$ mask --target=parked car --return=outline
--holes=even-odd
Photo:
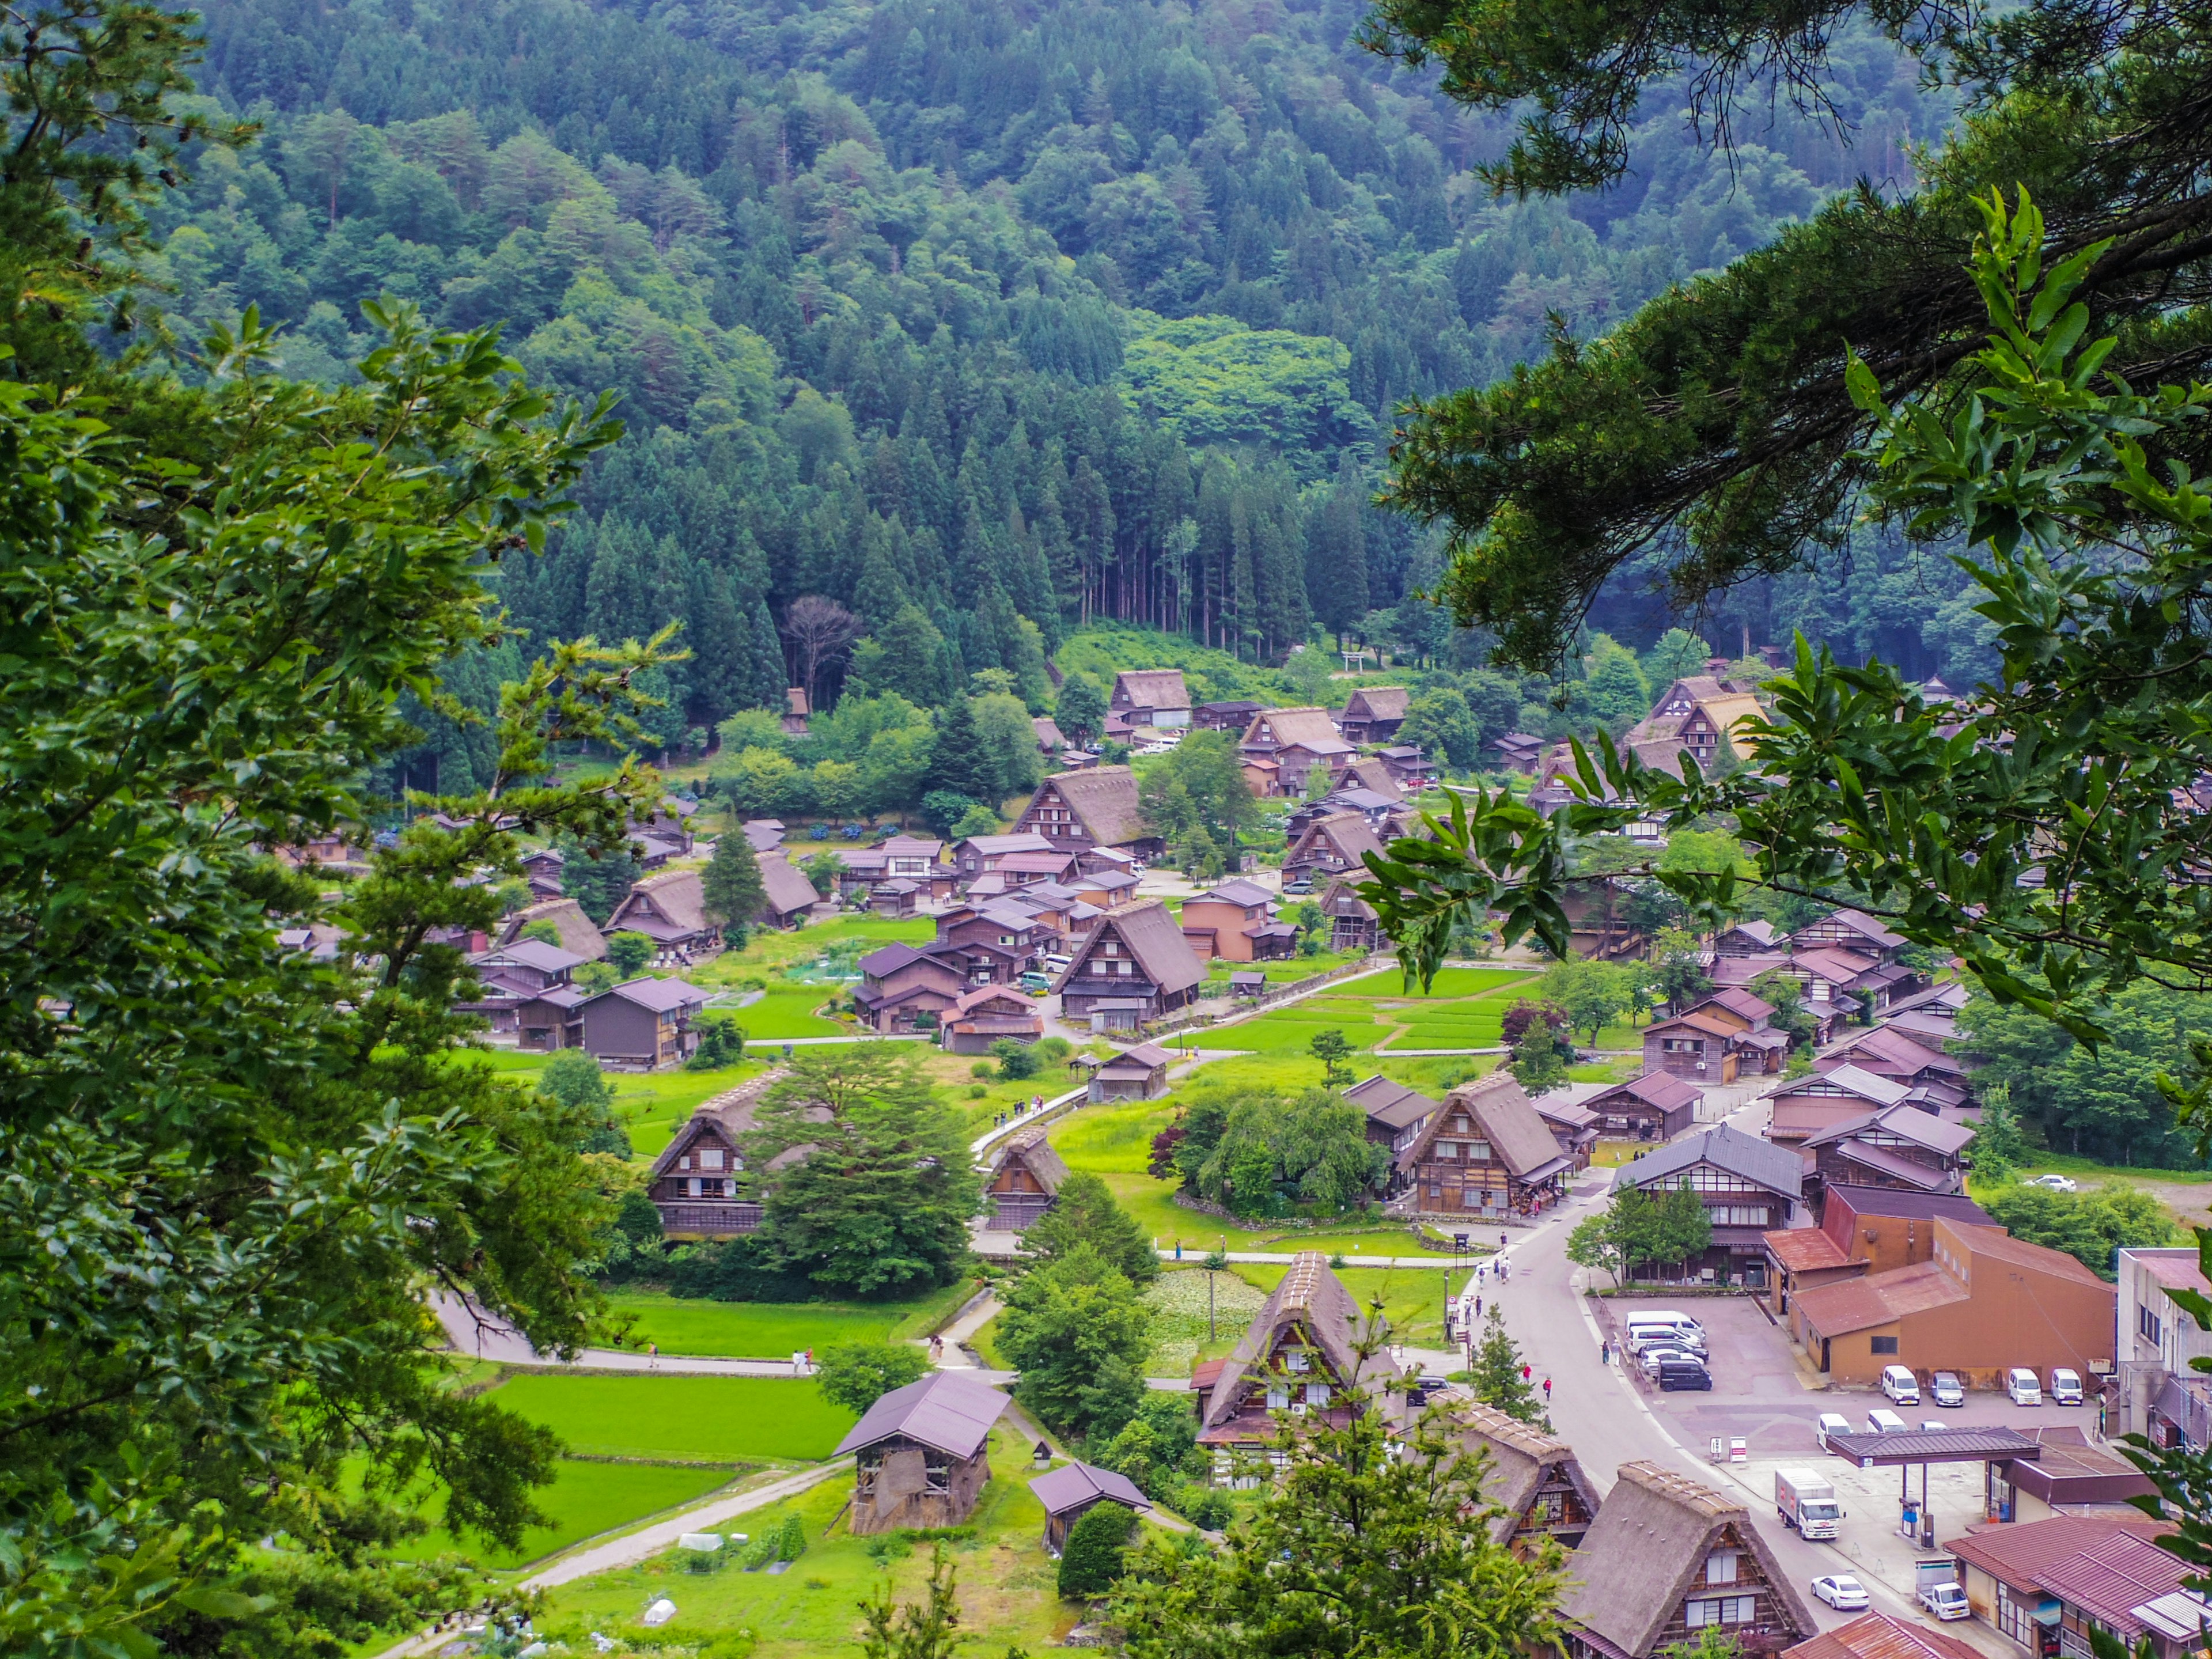
[[[1702,1366],[1706,1363],[1705,1356],[1689,1349],[1675,1346],[1656,1346],[1644,1351],[1638,1357],[1647,1375],[1656,1376],[1661,1365],[1669,1360],[1684,1361]]]
[[[1836,1574],[1812,1580],[1811,1589],[1817,1597],[1838,1610],[1864,1610],[1869,1606],[1869,1594],[1858,1580],[1848,1574]]]
[[[1840,1414],[1833,1413],[1822,1413],[1816,1419],[1814,1428],[1816,1441],[1823,1451],[1830,1450],[1829,1439],[1832,1435],[1847,1435],[1853,1432],[1849,1420]]]
[[[1963,1407],[1965,1401],[1964,1390],[1961,1382],[1955,1374],[1947,1371],[1938,1371],[1932,1374],[1929,1389],[1935,1405],[1942,1407],[1951,1408]]]
[[[2056,1192],[2070,1193],[2078,1191],[2078,1182],[2062,1175],[2052,1173],[2034,1177],[2022,1184],[2038,1187]]]
[[[1051,976],[1036,971],[1022,975],[1018,981],[1019,988],[1033,996],[1041,997],[1049,994],[1052,982]]]
[[[1707,1350],[1701,1334],[1687,1335],[1662,1325],[1632,1329],[1626,1339],[1630,1350],[1640,1355],[1660,1347],[1680,1348],[1702,1356]]]
[[[1972,1610],[1962,1589],[1955,1581],[1946,1581],[1927,1586],[1920,1591],[1918,1599],[1926,1608],[1939,1620],[1947,1621],[1967,1618]]]
[[[2049,1375],[2049,1396],[2054,1405],[2075,1406],[2082,1404],[2085,1397],[2083,1382],[2079,1372],[2069,1368],[2054,1368]]]
[[[1710,1374],[1705,1366],[1690,1358],[1663,1361],[1659,1367],[1657,1376],[1658,1385],[1662,1391],[1710,1391],[1712,1387]]]
[[[1881,1391],[1895,1405],[1918,1405],[1920,1397],[1919,1385],[1916,1376],[1911,1370],[1901,1365],[1892,1364],[1883,1368],[1880,1382]]]
[[[1072,964],[1072,957],[1058,954],[1046,954],[1040,957],[1041,963],[1047,971],[1055,975],[1066,971]]]
[[[2040,1385],[2037,1375],[2032,1369],[2014,1366],[2006,1372],[2006,1391],[2013,1404],[2021,1407],[2039,1407],[2042,1403]]]
[[[1877,1407],[1868,1413],[1866,1432],[1877,1435],[1909,1432],[1909,1425],[1895,1413]]]
[[[1941,1419],[1924,1419],[1918,1425],[1922,1431],[1939,1431],[1947,1429],[1948,1425]]]

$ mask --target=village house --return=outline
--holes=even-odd
[[[1344,1091],[1346,1099],[1361,1109],[1366,1118],[1365,1133],[1368,1142],[1387,1147],[1392,1155],[1392,1168],[1387,1194],[1393,1196],[1405,1186],[1410,1172],[1401,1158],[1418,1138],[1420,1130],[1437,1109],[1440,1103],[1376,1073]]]
[[[1340,758],[1332,771],[1332,788],[1347,792],[1364,791],[1396,807],[1401,806],[1406,795],[1387,763],[1378,756],[1354,755]]]
[[[1109,866],[1103,866],[1078,873],[1066,883],[1082,901],[1102,911],[1115,909],[1134,902],[1142,880],[1136,873]]]
[[[2193,1570],[2188,1562],[2155,1542],[2172,1527],[2148,1516],[2065,1516],[1988,1528],[1943,1542],[1962,1565],[1961,1583],[1972,1613],[2039,1659],[2091,1659],[2090,1628],[2101,1628],[2116,1636],[2130,1653],[2147,1637],[2156,1659],[2179,1659],[2201,1650],[2200,1620],[2212,1621],[2212,1608],[2182,1586]]]
[[[964,961],[934,945],[920,948],[896,942],[860,958],[857,965],[863,979],[851,994],[854,1006],[869,1028],[884,1035],[926,1030],[938,1024],[966,988]]]
[[[1283,887],[1317,885],[1330,878],[1349,873],[1358,882],[1372,878],[1362,860],[1367,852],[1382,853],[1382,846],[1361,815],[1349,811],[1334,814],[1310,823],[1286,848],[1282,865]]]
[[[2212,1285],[2202,1273],[2197,1249],[2191,1246],[2123,1248],[2117,1252],[2118,1432],[2142,1433],[2163,1449],[2185,1445],[2197,1449],[2212,1443],[2212,1377],[2193,1369],[2198,1358],[2212,1359],[2212,1333],[2206,1333],[2173,1296],[2176,1291],[2212,1296]]]
[[[945,1048],[952,1054],[988,1054],[999,1041],[1011,1040],[1028,1045],[1043,1036],[1043,1020],[1036,1002],[1019,991],[1003,985],[978,987],[964,992],[939,1019]]]
[[[1587,1106],[1568,1103],[1557,1091],[1533,1097],[1532,1105],[1551,1131],[1561,1152],[1573,1157],[1577,1171],[1589,1168],[1601,1133],[1600,1119]]]
[[[1159,858],[1165,842],[1145,823],[1133,774],[1127,767],[1098,767],[1081,771],[1053,775],[1041,784],[1015,826],[1015,833],[1041,836],[1049,848],[1084,853],[1095,848],[1121,850],[1139,865]]]
[[[514,943],[475,952],[467,963],[479,981],[480,995],[472,1002],[456,1005],[457,1012],[475,1012],[487,1018],[494,1032],[512,1033],[515,1029],[514,1008],[547,989],[569,986],[574,968],[583,965],[584,958],[538,939],[519,939]]]
[[[676,1133],[649,1169],[645,1194],[659,1212],[665,1237],[678,1239],[705,1239],[757,1231],[762,1223],[763,1206],[756,1198],[739,1196],[739,1176],[744,1171],[743,1141],[755,1126],[755,1114],[773,1079],[763,1076],[701,1105]]]
[[[876,884],[868,896],[868,908],[875,915],[884,919],[901,920],[910,919],[920,914],[920,906],[924,890],[920,883],[907,878],[896,878]]]
[[[1181,933],[1200,959],[1246,962],[1285,958],[1296,953],[1297,927],[1275,919],[1275,896],[1268,890],[1246,880],[1230,879],[1184,901],[1180,922]]]
[[[1102,1502],[1115,1503],[1138,1515],[1151,1512],[1152,1504],[1125,1475],[1076,1461],[1040,1476],[1028,1483],[1030,1490],[1046,1513],[1044,1543],[1048,1554],[1056,1559],[1063,1553],[1069,1532],[1080,1517]]]
[[[1156,1044],[1146,1042],[1102,1059],[1091,1055],[1078,1055],[1070,1064],[1088,1073],[1087,1101],[1092,1103],[1123,1100],[1146,1100],[1164,1097],[1168,1091],[1168,1071],[1175,1056]]]
[[[757,920],[784,930],[800,926],[821,899],[808,875],[791,862],[787,854],[780,850],[758,856],[757,860],[765,895]]]
[[[720,950],[720,927],[706,913],[701,872],[694,868],[653,875],[636,882],[612,913],[604,931],[609,935],[626,932],[641,933],[653,943],[655,966],[678,966],[702,960]],[[769,860],[761,860],[764,880]]]
[[[1012,984],[1032,969],[1049,935],[1033,912],[1010,902],[989,899],[963,903],[939,915],[937,950],[948,959],[962,963],[963,980],[967,986]]]
[[[1356,891],[1357,877],[1332,879],[1320,896],[1319,904],[1331,927],[1330,948],[1335,951],[1371,951],[1380,948],[1383,942],[1380,931],[1378,914]]]
[[[1826,1130],[1876,1111],[1905,1103],[1912,1090],[1903,1083],[1846,1065],[1825,1072],[1817,1072],[1782,1085],[1772,1093],[1768,1138],[1777,1145],[1799,1145]]]
[[[1515,731],[1495,739],[1492,745],[1504,769],[1527,775],[1533,773],[1543,754],[1547,744],[1541,737]]]
[[[1488,1522],[1492,1538],[1521,1555],[1536,1553],[1548,1541],[1570,1550],[1578,1547],[1601,1510],[1601,1498],[1567,1443],[1538,1428],[1487,1406],[1471,1402],[1454,1405],[1450,1418],[1466,1454],[1487,1453],[1490,1472],[1483,1485],[1483,1498],[1501,1511]]]
[[[1305,793],[1308,774],[1315,766],[1331,767],[1352,752],[1352,745],[1340,737],[1328,712],[1316,706],[1298,708],[1265,710],[1255,716],[1239,744],[1249,779],[1257,776],[1254,793],[1267,796],[1297,795]]]
[[[1426,757],[1419,744],[1397,744],[1383,747],[1376,756],[1386,766],[1394,782],[1408,794],[1416,794],[1433,786],[1438,781],[1439,769],[1434,762]]]
[[[1901,1188],[1931,1193],[1960,1194],[1965,1189],[1965,1151],[1973,1137],[1973,1130],[1908,1104],[1899,1104],[1831,1126],[1808,1137],[1802,1145],[1810,1161],[1808,1187],[1824,1187],[1831,1181],[1861,1187]]]
[[[1712,948],[1716,956],[1751,957],[1784,954],[1780,937],[1771,924],[1763,921],[1739,921],[1714,935]]]
[[[740,828],[748,845],[756,854],[771,850],[783,844],[787,827],[780,821],[773,819],[753,819],[745,821]]]
[[[1263,710],[1265,705],[1248,700],[1230,700],[1200,704],[1194,712],[1194,724],[1200,729],[1231,732],[1240,734],[1247,729],[1254,717]]]
[[[1582,1103],[1584,1108],[1597,1120],[1602,1133],[1610,1138],[1664,1142],[1672,1139],[1694,1125],[1696,1108],[1704,1096],[1701,1085],[1662,1072],[1648,1072],[1629,1082],[1613,1086]]]
[[[560,898],[565,895],[564,877],[565,856],[557,848],[547,847],[527,853],[520,860],[524,878],[531,891],[533,901]]]
[[[1563,1200],[1565,1177],[1575,1168],[1512,1075],[1502,1069],[1452,1091],[1400,1156],[1411,1187],[1407,1202],[1415,1212],[1448,1218],[1533,1218]]]
[[[1796,950],[1832,946],[1864,956],[1875,965],[1893,963],[1908,941],[1882,927],[1880,922],[1855,909],[1843,908],[1794,931],[1788,938]]]
[[[1731,690],[1711,675],[1676,679],[1658,698],[1650,714],[1628,730],[1622,739],[1623,747],[1634,750],[1650,764],[1680,775],[1680,756],[1686,752],[1693,757],[1701,771],[1708,775],[1724,751],[1730,760],[1742,757],[1744,745],[1735,737],[1739,729],[1765,718],[1755,695]]]
[[[698,801],[672,794],[663,796],[657,808],[642,817],[632,817],[629,827],[634,834],[650,835],[670,844],[678,855],[688,855],[695,849],[696,841],[691,822],[699,810]]]
[[[1826,1186],[1821,1196],[1819,1224],[1771,1231],[1763,1237],[1769,1265],[1768,1302],[1778,1319],[1787,1315],[1795,1295],[1842,1279],[1917,1265],[1932,1259],[1935,1241],[1932,1223],[1940,1217],[1962,1226],[1997,1226],[1995,1219],[1964,1195],[1837,1183]]]
[[[1615,1482],[1571,1559],[1559,1608],[1569,1659],[1646,1659],[1677,1645],[1693,1648],[1708,1632],[1730,1638],[1742,1655],[1773,1655],[1815,1634],[1817,1624],[1778,1559],[1753,1525],[1745,1504],[1653,1462],[1620,1465]]]
[[[1832,1631],[1822,1632],[1784,1651],[1784,1659],[1985,1659],[1978,1649],[1935,1629],[1880,1613],[1868,1612]]]
[[[1765,1048],[1770,1062],[1764,1069],[1769,1073],[1778,1071],[1790,1046],[1790,1035],[1773,1027],[1771,1022],[1777,1008],[1746,988],[1723,987],[1684,1000],[1683,1006],[1674,1012],[1683,1014],[1705,1014],[1741,1028],[1744,1043]]]
[[[974,836],[955,843],[951,860],[963,882],[971,882],[982,873],[997,870],[1008,857],[1018,853],[1050,853],[1055,844],[1040,833],[1018,831],[1011,834]]]
[[[1758,1285],[1765,1273],[1765,1233],[1793,1224],[1802,1194],[1802,1161],[1796,1151],[1778,1147],[1723,1124],[1711,1127],[1624,1165],[1614,1173],[1613,1191],[1636,1186],[1655,1198],[1686,1183],[1706,1206],[1712,1240],[1704,1256],[1690,1265],[1705,1277]]]
[[[854,1497],[846,1518],[849,1529],[857,1535],[962,1526],[973,1513],[989,1475],[988,1455],[991,1431],[1011,1402],[1007,1395],[957,1370],[940,1370],[880,1396],[836,1447],[836,1454],[856,1455]]]
[[[1411,693],[1407,687],[1363,687],[1352,692],[1336,725],[1346,741],[1362,745],[1387,744],[1395,738],[1406,716]]]
[[[2014,1238],[2000,1228],[1966,1225],[1939,1216],[1929,1223],[1933,1237],[1928,1261],[1797,1291],[1788,1332],[1821,1371],[1842,1386],[1872,1386],[1886,1365],[1901,1364],[1923,1376],[1938,1370],[1953,1370],[1970,1387],[1996,1387],[2008,1367],[2070,1368],[2085,1376],[2108,1372],[2113,1364],[2116,1291],[2069,1255]]]
[[[503,921],[497,941],[502,947],[518,941],[535,923],[549,923],[559,937],[559,948],[587,962],[604,959],[608,951],[604,935],[575,899],[564,897],[543,900],[516,910]]]
[[[1031,722],[1039,752],[1049,761],[1055,760],[1061,751],[1071,746],[1051,716],[1036,716]]]
[[[1789,1039],[1780,1032],[1754,1032],[1722,1009],[1711,1008],[1656,1020],[1645,1028],[1643,1039],[1644,1069],[1713,1085],[1731,1085],[1741,1075],[1779,1073]]]
[[[781,717],[781,728],[787,736],[802,738],[807,735],[809,720],[811,713],[810,696],[805,689],[794,687],[787,689],[785,710]]]
[[[1067,1167],[1049,1144],[1042,1127],[1022,1133],[1000,1144],[993,1152],[984,1182],[985,1196],[993,1207],[990,1225],[998,1231],[1025,1232],[1050,1208],[1068,1174]]]
[[[1970,1092],[1970,1067],[1965,1060],[1947,1052],[1942,1045],[1948,1036],[1921,1036],[1887,1023],[1847,1035],[1814,1058],[1814,1070],[1824,1073],[1848,1065],[1875,1075],[1893,1079],[1912,1089],[1928,1087],[1948,1091],[1948,1099],[1963,1102]]]
[[[1122,671],[1117,675],[1109,699],[1109,719],[1118,716],[1133,730],[1142,727],[1172,729],[1188,726],[1191,723],[1192,706],[1182,672],[1177,669]]]
[[[1260,1474],[1245,1462],[1264,1453],[1279,1467],[1285,1460],[1280,1453],[1267,1453],[1267,1443],[1277,1434],[1277,1413],[1327,1420],[1340,1427],[1349,1418],[1346,1394],[1355,1388],[1377,1391],[1397,1370],[1382,1349],[1364,1358],[1358,1351],[1370,1334],[1368,1318],[1316,1251],[1298,1253],[1229,1357],[1196,1366],[1192,1379],[1200,1422],[1198,1444],[1211,1453],[1215,1486],[1256,1486]]]
[[[625,982],[584,1000],[577,1010],[582,1030],[581,1046],[604,1065],[647,1070],[682,1063],[696,1049],[699,1037],[693,1021],[709,1000],[708,993],[678,978],[643,978]]]
[[[1053,988],[1061,995],[1063,1017],[1071,1021],[1091,1018],[1094,1029],[1129,1030],[1162,1018],[1194,1000],[1206,972],[1164,904],[1157,900],[1108,912],[1098,919]]]

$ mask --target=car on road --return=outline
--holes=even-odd
[[[1894,1405],[1918,1405],[1920,1396],[1919,1385],[1915,1373],[1905,1366],[1893,1364],[1884,1367],[1881,1376],[1880,1386],[1883,1393]]]
[[[2007,1394],[2014,1405],[2021,1407],[2040,1406],[2042,1402],[2040,1384],[2036,1373],[2025,1366],[2008,1369],[2005,1384]]]
[[[2080,1190],[2078,1182],[2064,1176],[2053,1173],[2033,1177],[2022,1184],[2057,1192],[2073,1193]]]
[[[1881,1435],[1909,1432],[1909,1425],[1896,1413],[1887,1409],[1876,1408],[1868,1413],[1866,1433]]]
[[[1817,1418],[1814,1426],[1816,1441],[1823,1451],[1830,1450],[1829,1437],[1834,1435],[1847,1435],[1854,1432],[1848,1419],[1840,1414],[1833,1413],[1822,1413]]]
[[[1050,994],[1052,981],[1049,975],[1042,973],[1030,972],[1022,975],[1018,981],[1019,988],[1035,997],[1042,997]]]
[[[1839,1610],[1865,1610],[1869,1605],[1869,1594],[1857,1579],[1848,1574],[1836,1574],[1816,1578],[1811,1583],[1812,1593],[1828,1605]]]
[[[2082,1404],[2085,1397],[2082,1380],[2078,1371],[2067,1368],[2055,1368],[2050,1372],[2048,1393],[2053,1405],[2075,1406]]]
[[[1960,1381],[1955,1374],[1947,1371],[1937,1371],[1931,1375],[1929,1388],[1934,1404],[1940,1407],[1958,1408],[1965,1405],[1965,1393]]]
[[[1657,1370],[1658,1385],[1662,1391],[1710,1391],[1712,1386],[1710,1374],[1705,1366],[1693,1360],[1678,1359],[1662,1362]]]
[[[1920,1590],[1918,1598],[1923,1606],[1940,1620],[1952,1620],[1967,1618],[1971,1613],[1972,1608],[1961,1587],[1954,1580],[1928,1585]]]

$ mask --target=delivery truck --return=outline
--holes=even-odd
[[[1829,1480],[1806,1468],[1778,1470],[1776,1480],[1777,1508],[1783,1522],[1809,1540],[1831,1540],[1837,1537],[1842,1512],[1835,1488]]]

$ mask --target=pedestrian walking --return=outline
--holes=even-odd
[[[658,1352],[657,1344],[648,1342],[648,1370],[658,1370]]]
[[[791,1358],[793,1376],[796,1377],[803,1375],[804,1351],[794,1351]]]
[[[1542,1388],[1547,1407],[1551,1401],[1553,1390],[1553,1382],[1548,1376],[1543,1382]]]
[[[1478,1321],[1481,1318],[1483,1311],[1483,1299],[1479,1294],[1474,1302],[1474,1317]]]
[[[1609,1341],[1601,1340],[1601,1365],[1610,1365],[1610,1351]]]
[[[804,1351],[804,1360],[805,1374],[811,1375],[814,1368],[812,1351],[811,1346]]]
[[[1522,1379],[1525,1384],[1531,1380],[1532,1373],[1532,1365],[1524,1363],[1522,1370]]]

